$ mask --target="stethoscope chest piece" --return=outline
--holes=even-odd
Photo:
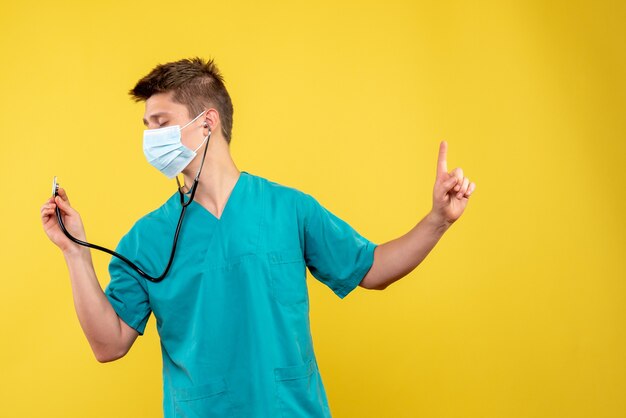
[[[59,187],[60,187],[57,181],[57,176],[54,176],[52,186],[52,197],[56,197],[58,194]]]

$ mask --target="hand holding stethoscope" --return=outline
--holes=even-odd
[[[80,246],[74,243],[64,234],[59,225],[56,215],[57,208],[60,210],[64,226],[70,234],[80,240],[86,240],[86,236],[82,220],[79,214],[70,204],[66,191],[62,188],[58,187],[52,197],[51,196],[41,208],[41,214],[44,231],[53,243],[59,247],[64,254],[79,250]]]

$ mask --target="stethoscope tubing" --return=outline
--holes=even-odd
[[[181,190],[182,189],[177,177],[178,188],[178,192],[180,196],[181,206],[181,212],[174,236],[172,248],[168,263],[162,274],[158,277],[154,277],[148,274],[126,257],[114,251],[107,248],[80,240],[71,235],[64,225],[58,204],[56,208],[56,214],[59,226],[63,232],[70,240],[79,245],[105,252],[120,259],[137,272],[142,277],[152,282],[158,283],[164,279],[171,267],[176,250],[179,234],[187,207],[193,202],[195,194],[198,184],[200,175],[207,152],[211,132],[209,129],[207,141],[199,169],[192,186],[190,190],[190,199],[185,203],[184,194]],[[56,177],[53,188],[54,196],[58,196],[57,191]]]
[[[69,233],[65,227],[61,215],[60,210],[57,205],[56,211],[56,215],[60,227],[66,236],[72,241],[79,245],[105,252],[120,259],[132,268],[142,277],[152,282],[159,282],[163,280],[169,271],[173,260],[178,239],[179,233],[187,206],[183,206],[181,212],[175,234],[171,254],[167,266],[162,274],[157,277],[150,276],[134,263],[124,256],[112,250],[101,246],[77,239]]]

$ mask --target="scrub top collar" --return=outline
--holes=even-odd
[[[212,222],[222,223],[231,216],[231,212],[236,211],[242,198],[242,194],[244,194],[245,184],[250,174],[245,171],[241,171],[239,177],[234,186],[227,200],[221,215],[219,219],[201,204],[194,200],[189,206],[188,210],[197,213],[204,218],[208,219]],[[179,202],[177,206],[181,206]]]

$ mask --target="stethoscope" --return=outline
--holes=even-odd
[[[178,191],[182,208],[175,233],[170,257],[167,265],[163,273],[157,277],[153,277],[144,272],[141,268],[122,255],[116,252],[101,246],[89,243],[78,239],[72,236],[66,229],[63,223],[59,207],[56,207],[56,214],[59,225],[64,234],[72,241],[79,245],[105,252],[122,260],[132,268],[142,277],[152,282],[159,282],[163,280],[169,271],[174,257],[180,229],[182,225],[183,219],[187,208],[194,199],[195,194],[199,180],[199,178],[208,148],[208,143],[212,132],[209,129],[207,141],[199,169],[189,192],[183,192],[177,175],[176,179],[178,186]],[[59,184],[56,176],[53,177],[52,192],[54,198],[58,195]],[[185,202],[184,194],[190,194],[189,200]]]

